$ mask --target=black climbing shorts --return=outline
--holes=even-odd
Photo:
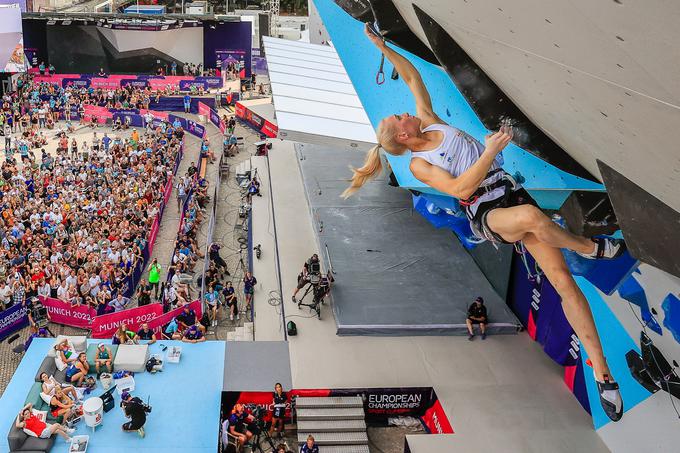
[[[502,237],[491,230],[486,222],[487,215],[494,209],[501,208],[505,208],[529,204],[538,207],[538,204],[523,187],[511,193],[508,197],[501,197],[495,200],[480,203],[474,216],[471,222],[478,231],[486,231],[492,234],[495,241],[499,243],[510,244],[510,242],[505,241]]]

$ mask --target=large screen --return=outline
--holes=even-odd
[[[63,25],[58,23],[46,27],[47,35],[48,61],[55,66],[57,73],[95,73],[102,69],[108,73],[153,73],[160,67],[167,71],[174,60],[178,65],[178,75],[181,75],[181,67],[185,63],[203,64],[203,30],[201,26],[160,31],[145,31],[107,28],[93,25]]]
[[[0,5],[0,72],[9,72],[13,73],[20,72],[25,72],[25,61],[23,45],[21,10],[17,3],[12,5]]]

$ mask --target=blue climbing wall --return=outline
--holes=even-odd
[[[548,282],[535,280],[536,270],[529,256],[527,266],[517,257],[514,265],[511,289],[508,302],[534,339],[541,343],[546,353],[565,368],[565,382],[593,418],[593,423],[608,444],[623,440],[630,446],[645,442],[651,426],[672,413],[668,394],[662,390],[653,394],[640,385],[631,372],[625,357],[627,353],[640,354],[640,333],[644,331],[669,362],[680,359],[680,279],[647,265],[642,265],[628,254],[611,262],[585,261],[566,251],[565,256],[578,283],[590,303],[612,374],[621,384],[627,419],[637,422],[612,424],[601,409],[591,369],[586,362],[588,356],[566,321],[559,299]],[[363,26],[345,13],[331,0],[315,0],[315,4],[372,123],[375,127],[383,117],[396,113],[416,111],[413,99],[404,82],[388,78],[393,68],[386,61],[385,72],[388,76],[383,85],[376,85],[375,78],[381,55],[363,36]],[[557,209],[573,190],[603,190],[602,186],[564,172],[511,144],[503,153],[505,170],[511,173],[520,172],[526,180],[524,184],[544,209]],[[410,156],[387,156],[400,186],[422,192],[413,199],[414,208],[435,227],[451,229],[467,247],[474,247],[474,241],[456,200],[431,189],[415,179],[408,169]],[[488,132],[443,70],[397,48],[420,72],[432,96],[434,109],[442,119],[482,140]],[[676,451],[680,442],[680,429],[662,431],[654,437],[654,451]],[[632,451],[643,451],[632,446]]]

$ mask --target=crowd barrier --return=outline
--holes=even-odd
[[[245,106],[240,102],[236,102],[235,107],[235,112],[236,116],[246,122],[246,124],[259,133],[271,138],[276,138],[278,134],[278,126],[263,118]]]
[[[205,90],[223,87],[223,81],[221,77],[215,76],[162,76],[140,75],[110,75],[102,77],[94,74],[53,74],[51,75],[38,75],[34,77],[34,81],[41,83],[47,83],[56,84],[64,88],[69,87],[100,88],[113,89],[130,85],[141,88],[149,87],[153,89],[164,89],[167,87],[178,88],[183,91],[188,90],[193,86],[197,88],[201,87]]]

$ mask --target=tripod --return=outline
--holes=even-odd
[[[308,282],[306,285],[305,290],[302,296],[298,301],[298,307],[299,309],[303,306],[309,307],[311,310],[315,311],[318,319],[321,320],[321,306],[324,302],[325,294],[318,298],[316,292],[319,285]],[[305,303],[303,302],[305,298],[310,292],[311,290],[313,297],[311,303]]]
[[[274,441],[271,437],[265,425],[259,429],[259,432],[253,437],[252,441],[252,445],[251,452],[267,453],[276,449],[276,446]],[[264,450],[260,443],[265,442]]]

